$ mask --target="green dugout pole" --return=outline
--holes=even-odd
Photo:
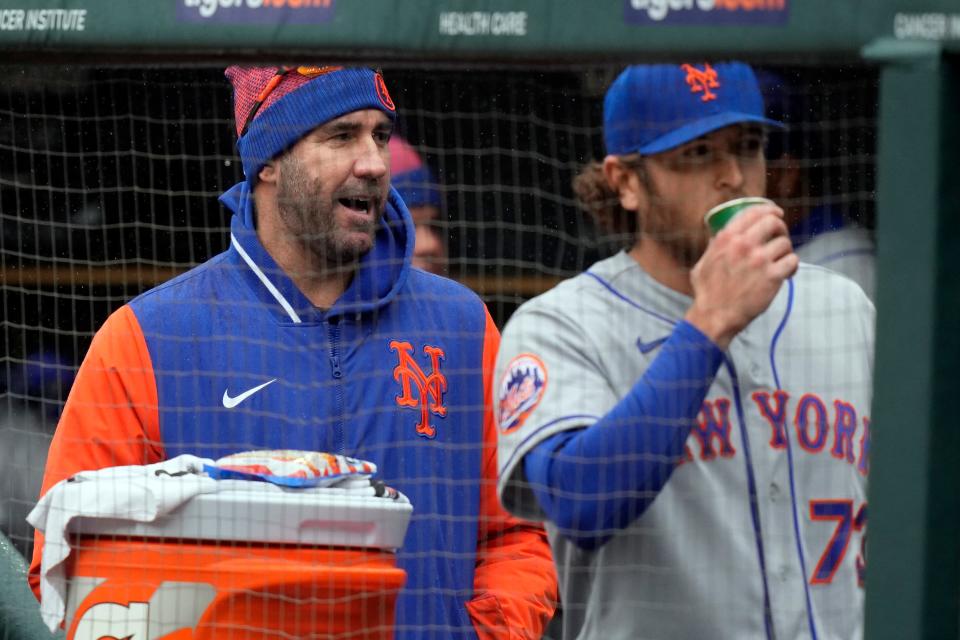
[[[881,65],[878,154],[877,209],[878,252],[877,339],[869,495],[866,591],[866,637],[870,639],[960,639],[960,403],[960,137],[960,58],[944,53],[937,43],[879,42],[865,49],[865,56]]]

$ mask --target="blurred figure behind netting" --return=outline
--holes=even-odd
[[[412,265],[429,272],[440,274],[447,274],[447,255],[445,238],[437,226],[443,212],[443,202],[439,188],[430,170],[416,150],[404,139],[394,133],[389,143],[392,184],[397,190],[411,213],[415,226],[415,244]]]
[[[5,380],[1,381],[4,401],[0,405],[0,529],[26,558],[30,558],[34,529],[24,520],[36,502],[39,494],[48,447],[74,376],[74,366],[51,351],[39,351],[27,356],[23,362],[11,361],[6,370]]]
[[[831,137],[824,127],[829,126],[809,95],[785,75],[766,70],[758,70],[757,75],[765,101],[767,117],[785,123],[787,130],[770,130],[767,147],[767,196],[783,208],[795,252],[801,261],[827,268],[855,281],[872,300],[875,294],[875,244],[868,220],[869,216],[858,199],[848,200],[843,180],[836,173],[853,171],[854,166],[838,167],[829,159],[843,152],[826,143]]]

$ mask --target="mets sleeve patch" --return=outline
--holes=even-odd
[[[541,400],[545,391],[547,382],[547,370],[542,361],[533,354],[525,353],[515,357],[508,364],[498,392],[498,424],[502,433],[509,433],[519,428]]]

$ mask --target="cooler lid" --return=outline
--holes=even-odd
[[[353,480],[345,486],[305,489],[286,489],[269,483],[244,480],[219,480],[222,485],[217,492],[198,495],[167,514],[147,523],[111,518],[78,517],[71,521],[69,532],[80,535],[116,535],[141,537],[300,544],[314,546],[333,546],[395,550],[401,547],[413,508],[406,497],[392,490],[378,496],[368,479]]]

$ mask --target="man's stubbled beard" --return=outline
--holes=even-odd
[[[677,221],[681,214],[671,207],[666,206],[659,191],[650,178],[645,168],[641,166],[636,171],[648,196],[648,207],[640,216],[640,225],[643,233],[665,248],[681,266],[691,268],[699,261],[706,249],[709,239],[709,234],[705,225],[702,231],[695,232],[677,227]]]
[[[277,188],[279,214],[293,242],[299,243],[313,259],[313,263],[319,268],[339,267],[352,264],[372,248],[377,222],[383,213],[385,203],[380,196],[376,183],[347,185],[334,192],[325,187],[321,179],[310,179],[299,161],[287,157],[280,160],[280,177]],[[338,225],[335,214],[339,198],[364,196],[375,200],[376,216],[369,222],[351,229],[351,234],[360,231],[367,238],[361,241],[350,237]]]

